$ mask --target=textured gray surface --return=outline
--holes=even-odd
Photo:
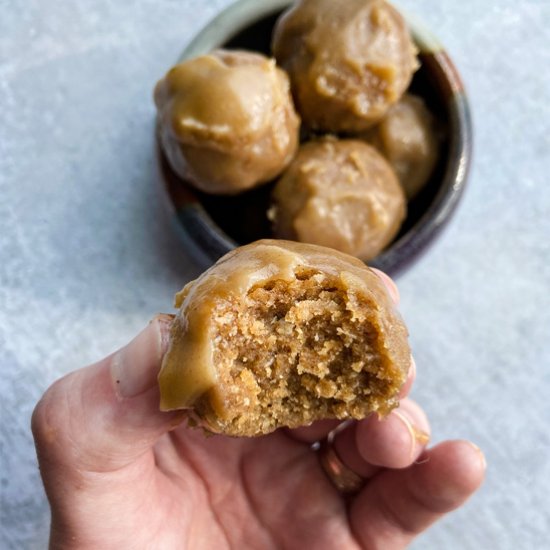
[[[45,388],[60,375],[99,358],[127,341],[157,310],[168,310],[174,292],[195,272],[165,220],[153,179],[151,88],[195,31],[229,1],[178,0],[82,1],[1,0],[0,5],[0,207],[1,529],[0,547],[8,549],[45,548],[49,520],[28,427],[31,410]],[[550,403],[550,94],[550,3],[546,0],[483,2],[476,1],[402,0],[401,5],[419,15],[443,40],[463,74],[472,102],[476,132],[476,155],[469,190],[454,222],[430,253],[399,281],[419,371],[414,395],[430,413],[435,439],[470,437],[485,450],[489,465],[486,485],[467,505],[418,540],[415,549],[548,549],[550,525]]]

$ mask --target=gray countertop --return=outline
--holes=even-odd
[[[49,514],[39,477],[28,425],[33,406],[47,386],[62,374],[100,358],[126,342],[155,312],[170,309],[174,292],[198,272],[184,252],[164,213],[154,178],[152,87],[198,28],[230,2],[226,0],[57,1],[17,0],[0,2],[0,235],[1,547],[8,549],[46,548]],[[546,0],[458,1],[404,0],[399,4],[423,19],[448,47],[464,78],[471,99],[475,126],[475,162],[467,194],[450,228],[423,259],[399,279],[403,314],[409,325],[419,372],[413,395],[430,414],[435,439],[469,437],[486,452],[489,467],[485,485],[466,505],[419,539],[414,549],[540,549],[549,547],[550,515],[550,58],[550,3]]]

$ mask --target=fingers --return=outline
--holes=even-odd
[[[473,494],[482,483],[486,466],[482,452],[472,444],[466,441],[447,441],[425,452],[422,456],[421,460],[404,470],[385,470],[372,479],[355,499],[350,509],[350,523],[356,537],[366,548],[373,549],[395,550],[405,548],[413,538],[427,528],[444,514],[458,507]]]
[[[371,417],[365,421],[357,423],[355,431],[355,447],[360,457],[366,462],[373,465],[388,468],[405,468],[414,462],[421,453],[428,442],[430,437],[430,427],[426,416],[420,406],[407,398],[401,401],[399,408],[393,411],[385,418],[381,419],[376,416]]]
[[[61,379],[49,388],[35,409],[32,421],[32,427],[39,458],[42,466],[93,472],[111,471],[123,467],[152,446],[159,436],[169,430],[181,414],[175,413],[161,413],[158,408],[159,398],[156,378],[167,343],[171,316],[158,316],[126,347],[96,364],[74,372]]]
[[[381,419],[374,415],[362,421],[353,424],[335,435],[333,443],[334,448],[341,461],[354,472],[365,478],[371,477],[382,468],[405,468],[411,465],[420,455],[429,441],[430,427],[426,416],[420,407],[410,399],[404,399],[398,409],[393,411],[386,418]]]

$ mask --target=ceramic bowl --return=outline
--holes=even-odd
[[[430,180],[420,193],[408,204],[408,215],[399,233],[391,244],[369,264],[395,276],[412,265],[433,242],[450,220],[464,191],[471,159],[472,130],[468,103],[460,77],[453,63],[438,40],[413,16],[402,12],[408,23],[419,52],[421,67],[416,73],[410,87],[412,93],[422,96],[443,130],[439,161]],[[160,178],[168,207],[183,241],[185,249],[202,268],[206,268],[235,247],[258,239],[271,237],[269,223],[265,215],[272,185],[267,185],[234,197],[207,195],[187,186],[170,168],[157,142],[157,154]],[[221,13],[197,34],[181,54],[180,61],[206,53],[218,47],[254,50],[269,54],[272,29],[278,17],[292,2],[288,0],[239,0]]]

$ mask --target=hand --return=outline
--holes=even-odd
[[[445,513],[459,506],[481,485],[485,464],[483,454],[473,445],[464,441],[448,441],[426,450],[430,425],[419,406],[404,396],[400,407],[384,420],[373,417],[351,424],[335,437],[334,446],[343,463],[365,478],[365,486],[352,498],[339,493],[325,474],[310,443],[324,438],[338,423],[327,420],[295,431],[282,430],[256,439],[235,439],[222,436],[205,437],[203,431],[187,427],[182,412],[160,413],[156,378],[167,343],[170,317],[160,315],[126,347],[98,363],[75,372],[54,383],[35,408],[32,424],[41,472],[52,513],[50,548],[59,549],[220,549],[227,548],[280,549],[400,549]],[[413,368],[403,393],[407,393],[415,374]]]

